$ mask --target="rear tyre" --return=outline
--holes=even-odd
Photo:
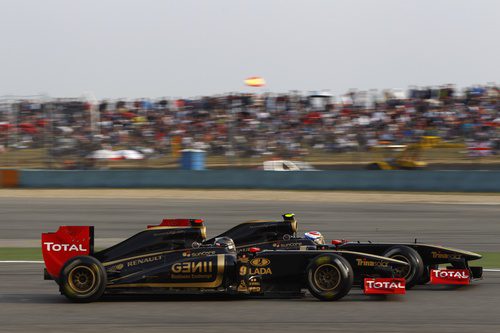
[[[423,276],[424,270],[423,260],[417,251],[407,246],[398,245],[392,247],[383,254],[383,256],[402,261],[407,262],[410,266],[401,269],[395,270],[395,277],[401,277],[405,278],[406,282],[406,289],[410,289],[416,285],[419,284]]]
[[[306,269],[307,287],[310,293],[319,300],[326,301],[335,301],[345,296],[352,287],[353,281],[353,272],[352,268],[347,260],[339,255],[331,254],[326,254],[315,257],[309,264]]]
[[[93,257],[87,256],[78,256],[68,260],[61,270],[60,279],[60,289],[62,294],[72,301],[81,303],[92,302],[97,300],[101,297],[105,290],[107,282],[106,273],[104,267],[98,260]]]

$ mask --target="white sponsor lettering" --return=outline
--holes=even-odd
[[[468,279],[469,277],[469,275],[465,272],[467,271],[461,271],[441,270],[434,270],[433,272],[435,277],[438,278],[449,278]]]
[[[375,289],[402,289],[406,288],[403,286],[401,282],[392,282],[386,281],[382,282],[378,281],[373,281],[370,280],[366,281],[368,288]]]
[[[53,251],[57,252],[62,251],[86,251],[88,250],[84,248],[82,244],[59,244],[52,242],[44,242],[47,251]]]

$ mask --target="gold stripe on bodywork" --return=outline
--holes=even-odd
[[[136,259],[160,255],[177,252],[184,251],[193,250],[193,248],[184,248],[182,249],[165,251],[140,255],[116,260],[102,263],[104,267],[111,265],[121,262]]]
[[[269,223],[274,222],[272,223],[279,222],[281,221],[270,220],[266,220],[262,219],[263,220],[251,220],[240,223],[243,224],[260,223]]]
[[[113,282],[124,279],[131,276],[139,274],[144,274],[144,272],[145,271],[141,270],[139,271],[122,276],[114,279],[109,280],[109,282]]]
[[[334,250],[333,252],[341,253],[352,254],[361,256],[369,258],[373,258],[383,260],[400,264],[408,265],[408,263],[399,260],[386,257],[372,254],[359,252],[350,251],[342,250]]]
[[[424,246],[438,249],[448,251],[459,253],[465,255],[473,256],[482,257],[481,255],[473,252],[467,251],[449,247],[445,247],[436,245],[425,244],[419,243],[415,243],[417,244],[410,244],[408,245],[413,245]]]
[[[343,250],[337,250],[331,249],[333,250],[282,250],[285,251],[290,252],[294,251],[318,253],[331,253],[336,254],[336,253],[340,254],[344,253],[347,254],[351,254],[363,257],[370,259],[377,259],[399,264],[408,265],[408,263],[398,260],[386,257],[376,255],[372,254],[358,252]],[[271,250],[274,251],[278,251],[279,249],[275,250]],[[267,251],[268,250],[264,250],[263,252]]]
[[[173,282],[165,283],[136,283],[120,284],[108,285],[107,288],[125,288],[132,287],[130,288],[139,287],[164,288],[167,287],[187,287],[210,288],[215,288],[221,285],[223,280],[225,264],[225,254],[217,254],[217,276],[214,281],[206,282],[185,282],[177,283]]]

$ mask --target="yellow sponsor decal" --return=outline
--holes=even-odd
[[[198,262],[189,262],[175,263],[172,267],[172,272],[177,273],[212,273],[213,269],[213,263],[210,261],[202,261]]]
[[[461,255],[460,254],[452,253],[451,254],[432,251],[431,253],[433,258],[436,259],[461,259]]]
[[[215,274],[210,274],[212,281],[181,282],[152,283],[124,283],[108,284],[106,288],[113,288],[136,287],[149,287],[153,288],[160,287],[158,288],[173,287],[177,288],[182,287],[205,288],[215,288],[219,287],[222,283],[224,275],[224,269],[225,265],[224,254],[218,254],[217,257],[216,271]],[[197,275],[196,278],[201,278],[201,275]],[[188,275],[186,274],[178,274],[181,275]]]
[[[248,291],[248,288],[244,280],[241,280],[241,281],[237,289],[238,291],[242,291],[243,292]]]
[[[372,261],[364,259],[355,259],[358,266],[378,267],[388,267],[388,262],[378,261]]]
[[[161,255],[157,255],[155,256],[141,258],[130,261],[127,262],[127,267],[132,267],[138,265],[155,262],[160,260],[164,257]],[[120,264],[116,266],[118,270],[118,267],[118,266],[122,265]]]
[[[249,258],[244,255],[242,256],[237,258],[237,261],[243,263],[247,263],[249,262]]]
[[[256,267],[254,268],[249,268],[249,274],[252,275],[258,274],[259,275],[268,275],[272,274],[272,272],[271,268],[267,267]]]
[[[198,252],[186,251],[182,253],[183,258],[184,257],[194,257],[207,256],[211,256],[216,254],[216,251],[204,251]]]
[[[262,267],[266,266],[270,264],[270,260],[266,258],[255,258],[250,261],[250,263],[251,265],[257,267]]]

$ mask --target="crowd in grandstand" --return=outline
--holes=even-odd
[[[286,94],[230,94],[187,99],[171,99],[123,101],[101,101],[95,104],[76,99],[43,101],[24,100],[0,104],[0,152],[9,149],[47,147],[53,155],[75,154],[83,156],[98,149],[135,149],[143,152],[148,156],[159,156],[170,153],[174,149],[202,149],[213,155],[233,155],[243,157],[270,155],[285,157],[299,156],[313,149],[329,152],[364,151],[384,141],[399,144],[414,142],[424,135],[440,136],[444,141],[471,142],[491,147],[492,154],[499,150],[497,129],[500,124],[500,93],[498,85],[472,87],[459,91],[450,85],[432,89],[413,88],[403,93],[389,90],[380,95],[352,91],[337,99],[325,93],[313,94],[290,93]]]

